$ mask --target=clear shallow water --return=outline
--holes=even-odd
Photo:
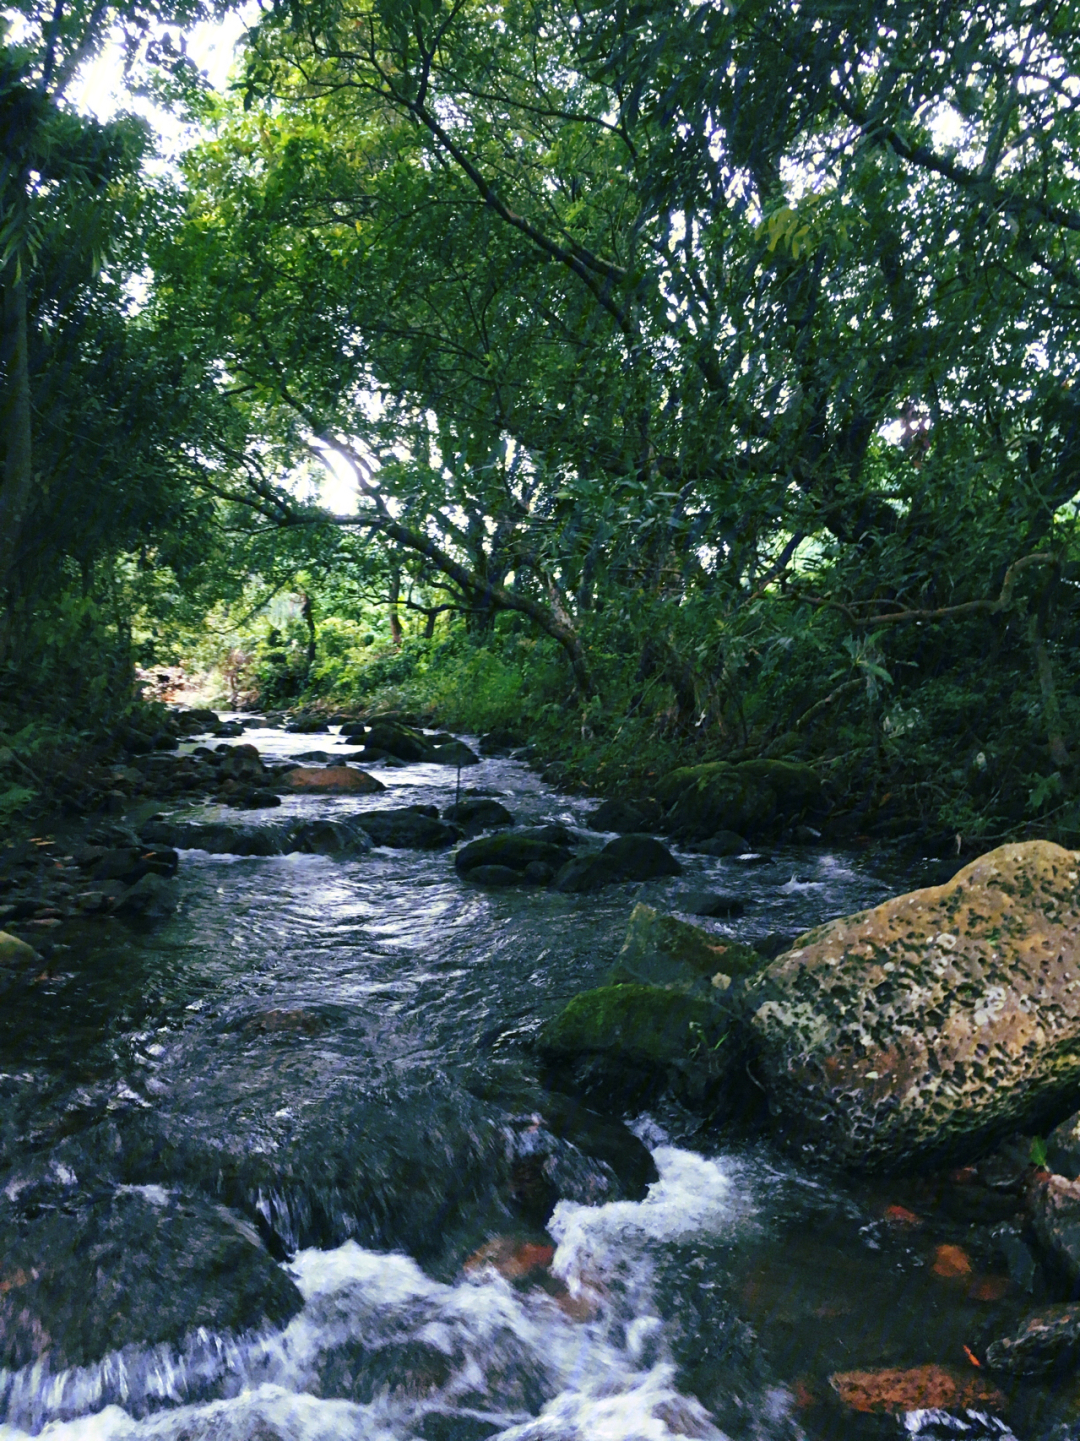
[[[0,1436],[5,1441],[43,1428],[61,1438],[392,1438],[396,1441],[633,1441],[672,1436],[784,1438],[904,1434],[895,1418],[853,1418],[830,1407],[827,1374],[857,1366],[963,1362],[962,1343],[1025,1307],[1015,1294],[989,1303],[945,1288],[928,1270],[931,1242],[890,1233],[879,1217],[893,1194],[839,1189],[800,1172],[763,1145],[731,1151],[677,1112],[636,1120],[661,1175],[642,1202],[619,1199],[613,1175],[563,1145],[557,1156],[562,1197],[547,1228],[555,1253],[542,1284],[511,1284],[489,1266],[462,1272],[464,1259],[493,1235],[542,1240],[507,1200],[515,1162],[535,1143],[537,1088],[528,1037],[574,993],[604,980],[636,900],[678,911],[681,894],[706,888],[740,895],[748,909],[739,922],[703,924],[749,941],[795,933],[907,887],[877,879],[854,857],[813,850],[783,851],[755,868],[686,854],[684,876],[577,897],[538,890],[480,891],[457,878],[450,854],[379,849],[362,858],[182,856],[180,911],[153,931],[137,935],[114,922],[75,934],[57,969],[0,1014],[1,1187],[12,1204],[32,1194],[43,1207],[73,1205],[88,1188],[116,1185],[205,1194],[252,1220],[301,1289],[304,1307],[285,1328],[243,1339],[201,1331],[180,1347],[133,1345],[88,1368],[0,1374]],[[215,812],[251,824],[454,800],[452,769],[419,764],[400,770],[371,766],[389,789],[376,797],[292,797],[268,813]],[[555,795],[519,763],[491,759],[462,773],[461,785],[494,790],[520,821],[580,824],[593,802]],[[334,748],[333,738],[254,730],[241,737],[269,759]],[[907,1420],[913,1435],[944,1420]]]

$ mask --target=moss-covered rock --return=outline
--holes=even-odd
[[[772,833],[802,815],[816,813],[822,806],[822,786],[816,772],[806,764],[776,760],[756,760],[736,764],[721,762],[679,768],[663,777],[657,788],[657,798],[669,808],[666,823],[671,834],[690,841],[701,841],[727,830],[751,838]]]
[[[642,983],[687,992],[707,993],[727,988],[733,979],[754,973],[765,965],[765,959],[751,948],[739,942],[714,934],[671,915],[666,915],[640,902],[631,913],[626,936],[611,978],[613,983]]]
[[[606,1109],[639,1106],[668,1088],[688,1105],[707,1105],[716,1093],[729,1067],[729,1018],[716,1007],[697,997],[651,985],[631,984],[605,986],[574,997],[562,1013],[544,1026],[538,1038],[538,1049],[561,1080]]]
[[[966,866],[946,884],[909,893],[868,911],[828,923],[805,935],[748,984],[754,1068],[789,1132],[820,1157],[858,1168],[891,1169],[974,1154],[998,1133],[1038,1128],[1047,1116],[1067,1110],[1080,1085],[1080,855],[1043,840],[1002,846]]]

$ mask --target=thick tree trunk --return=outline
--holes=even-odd
[[[24,279],[9,283],[3,291],[3,353],[5,360],[4,384],[0,412],[4,436],[4,472],[0,492],[0,593],[9,589],[18,554],[19,544],[33,491],[31,408],[29,376],[26,284]]]

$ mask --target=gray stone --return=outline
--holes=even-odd
[[[705,918],[736,918],[742,916],[745,910],[745,903],[742,898],[729,894],[700,891],[693,891],[682,894],[675,898],[673,905],[677,911]]]
[[[1032,1227],[1037,1239],[1069,1281],[1074,1282],[1080,1279],[1080,1182],[1057,1174],[1051,1174],[1032,1187],[1029,1204]]]
[[[1058,1125],[1051,1131],[1046,1143],[1046,1154],[1048,1164],[1053,1171],[1070,1178],[1080,1177],[1080,1112],[1076,1112]]]
[[[523,884],[525,873],[502,865],[490,864],[474,867],[467,872],[467,880],[486,888],[498,888]]]
[[[463,876],[478,865],[498,865],[521,871],[533,861],[539,861],[556,869],[570,860],[570,851],[565,845],[555,843],[546,837],[546,829],[539,831],[525,831],[517,830],[479,838],[470,842],[461,848],[455,857],[455,867]]]
[[[615,799],[604,802],[586,817],[586,822],[590,829],[601,832],[638,833],[648,832],[657,826],[661,819],[661,809],[656,801],[646,801],[638,803]]]
[[[446,808],[442,817],[462,827],[467,835],[474,835],[484,830],[512,826],[516,823],[510,811],[498,801],[488,797],[468,797]]]
[[[616,865],[624,879],[639,881],[682,874],[683,867],[663,844],[651,836],[637,833],[620,836],[606,845],[600,854]]]
[[[1068,1365],[1070,1376],[1080,1347],[1080,1303],[1067,1303],[1046,1306],[1028,1316],[1014,1334],[994,1341],[987,1349],[987,1363],[994,1371],[1022,1375],[1039,1375]]]
[[[54,1372],[70,1366],[85,1366],[126,1345],[176,1341],[200,1328],[239,1333],[283,1322],[300,1309],[303,1301],[295,1285],[267,1253],[255,1230],[225,1208],[154,1186],[122,1187],[110,1196],[75,1211],[50,1208],[33,1220],[0,1220],[0,1245],[5,1285],[0,1287],[0,1365],[15,1370],[39,1361]]]

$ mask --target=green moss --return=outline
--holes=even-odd
[[[603,987],[574,996],[563,1012],[544,1027],[540,1036],[541,1049],[564,1054],[598,1053],[616,1054],[637,1062],[660,1065],[693,1057],[722,1043],[728,1026],[713,1007],[693,997],[650,985],[630,984]]]

